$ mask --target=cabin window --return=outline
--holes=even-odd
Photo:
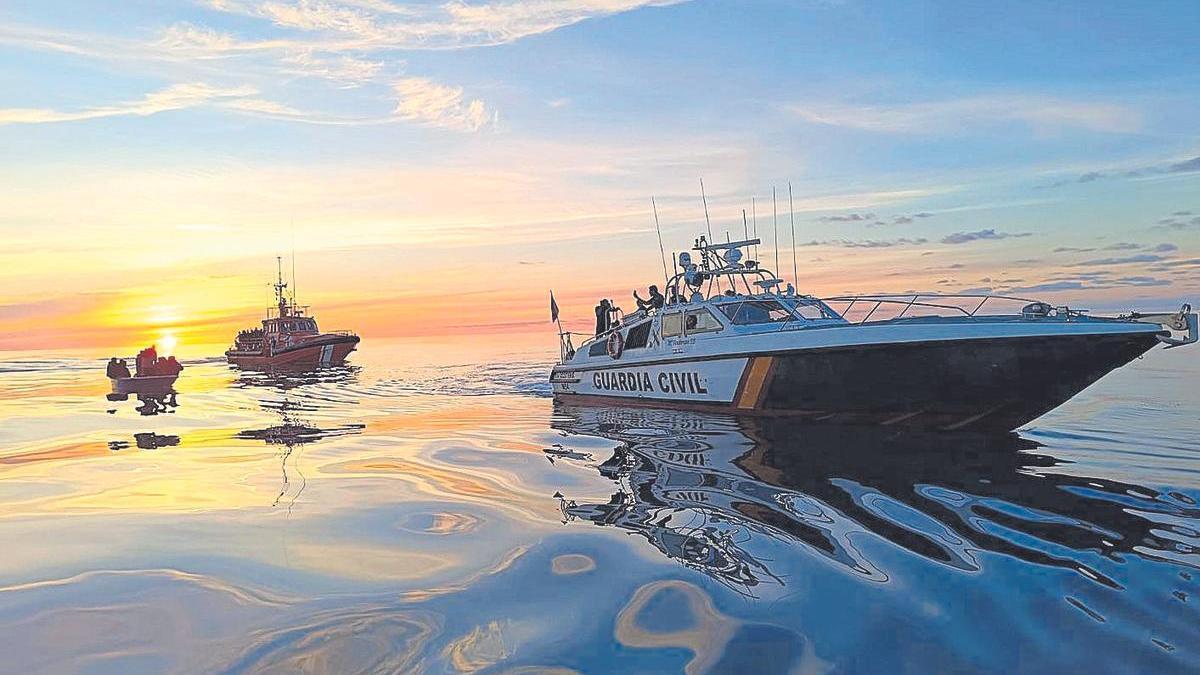
[[[686,311],[686,318],[685,323],[688,334],[717,331],[721,330],[723,326],[717,318],[706,308],[702,309]]]
[[[628,333],[625,342],[625,349],[632,349],[645,347],[647,343],[651,326],[651,321],[646,321],[631,328]]]
[[[662,319],[662,333],[663,337],[675,337],[683,334],[683,313],[675,312],[673,313],[665,314]]]
[[[598,340],[590,345],[588,352],[589,356],[600,356],[607,353],[606,340]]]
[[[761,300],[721,305],[720,309],[734,325],[748,325],[781,322],[785,322],[793,317],[788,309],[778,301],[772,300]]]

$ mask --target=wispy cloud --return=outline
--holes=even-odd
[[[1151,228],[1157,230],[1175,230],[1200,229],[1200,216],[1192,216],[1190,211],[1179,211],[1167,218],[1160,219],[1155,227]]]
[[[361,48],[368,47],[409,50],[465,48],[498,45],[549,32],[587,20],[630,11],[644,7],[678,4],[687,0],[513,0],[471,4],[457,0],[440,3],[397,3],[370,0],[207,0],[211,9],[265,20],[278,27],[316,33],[328,38],[324,48],[347,47]]]
[[[926,244],[928,240],[924,238],[898,238],[882,240],[878,239],[855,240],[837,239],[820,241],[814,240],[798,244],[800,246],[832,246],[848,248],[887,248],[899,246]]]
[[[393,88],[400,99],[393,113],[399,118],[425,125],[470,132],[477,131],[496,119],[496,114],[489,111],[485,103],[480,99],[465,100],[462,88],[441,84],[425,78],[403,78],[393,83]]]
[[[311,50],[300,50],[281,57],[280,61],[286,71],[290,67],[295,74],[308,77],[318,77],[333,81],[347,87],[361,86],[375,80],[385,66],[385,62],[381,60],[367,60],[345,55],[323,56]]]
[[[1076,263],[1072,266],[1107,266],[1137,263],[1148,263],[1159,262],[1165,260],[1164,256],[1153,254],[1140,254],[1132,256],[1114,257],[1088,260]]]
[[[146,95],[142,99],[112,105],[92,107],[74,111],[66,111],[44,108],[16,108],[0,109],[0,124],[32,124],[76,121],[117,116],[147,116],[168,111],[179,110],[212,104],[227,104],[246,100],[258,93],[253,87],[244,86],[228,88],[218,87],[202,83],[174,84]]]
[[[1089,183],[1102,180],[1125,178],[1134,178],[1200,172],[1200,155],[1189,159],[1173,161],[1157,164],[1117,170],[1112,169],[1087,171],[1074,177],[1060,179],[1045,185],[1037,186],[1041,188],[1056,188],[1068,185]]]
[[[1117,104],[1029,94],[1012,94],[969,97],[936,101],[867,105],[839,103],[799,103],[789,107],[800,118],[812,123],[884,133],[945,134],[1000,123],[1022,123],[1041,133],[1069,128],[1112,133],[1132,133],[1141,129],[1141,115],[1131,107]]]
[[[917,219],[923,219],[933,217],[934,213],[926,212],[921,212],[910,214],[897,214],[889,217],[885,216],[881,217],[871,212],[849,212],[851,213],[829,215],[817,218],[817,221],[835,223],[862,223],[870,227],[889,225],[896,225],[911,224]]]
[[[818,218],[819,221],[826,222],[871,222],[876,220],[877,216],[873,213],[855,213],[851,213],[830,215]]]
[[[962,244],[982,240],[994,240],[1032,236],[1030,232],[1012,233],[998,231],[989,228],[970,232],[960,232],[949,235],[942,239],[940,243],[953,245]]]

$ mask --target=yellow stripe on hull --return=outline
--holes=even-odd
[[[773,357],[753,357],[749,364],[745,383],[735,405],[739,409],[746,410],[756,408],[760,399],[774,359]]]

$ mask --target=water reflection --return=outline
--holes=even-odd
[[[264,387],[284,391],[301,387],[316,385],[337,385],[344,386],[356,383],[361,370],[361,366],[349,365],[326,366],[315,368],[295,368],[279,367],[263,370],[249,369],[231,365],[228,367],[238,375],[234,383],[234,387]]]
[[[161,392],[151,393],[138,393],[134,395],[137,405],[133,408],[143,416],[152,416],[167,413],[173,413],[179,405],[177,393],[173,389]],[[130,400],[130,393],[108,393],[105,398],[111,402],[122,402]],[[115,413],[116,409],[111,409],[109,413]]]
[[[326,384],[345,385],[355,383],[359,367],[342,365],[310,369],[276,369],[261,371],[239,369],[239,375],[235,385],[240,387],[275,390],[282,393],[282,398],[258,397],[260,407],[278,418],[279,423],[267,427],[238,431],[234,437],[241,439],[260,440],[270,445],[282,445],[280,456],[281,487],[270,506],[275,507],[285,502],[289,514],[305,490],[307,479],[299,462],[299,451],[307,444],[333,437],[362,433],[366,425],[359,423],[347,423],[321,427],[304,418],[304,413],[320,410],[322,398],[319,394],[309,395],[310,402],[303,403],[304,389]]]
[[[1188,496],[1119,482],[1055,473],[1061,460],[1038,452],[1038,445],[1013,434],[992,435],[901,432],[878,428],[812,426],[785,419],[738,419],[678,412],[557,406],[553,428],[572,434],[599,436],[618,443],[611,457],[594,467],[618,486],[608,502],[586,502],[559,495],[564,519],[620,528],[642,536],[664,555],[744,593],[753,594],[761,584],[785,584],[787,570],[767,553],[779,542],[820,555],[871,581],[887,581],[890,575],[882,562],[868,553],[867,534],[931,561],[972,573],[982,568],[981,552],[1003,554],[1032,564],[1070,569],[1107,588],[1120,589],[1118,566],[1131,556],[1200,568],[1195,532],[1184,523],[1200,517],[1200,510]],[[559,460],[569,451],[560,447],[546,452]]]

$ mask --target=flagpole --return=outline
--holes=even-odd
[[[552,319],[556,324],[560,341],[560,363],[565,363],[567,350],[563,340],[564,332],[562,327],[557,304],[554,298],[552,290],[550,293]]]

